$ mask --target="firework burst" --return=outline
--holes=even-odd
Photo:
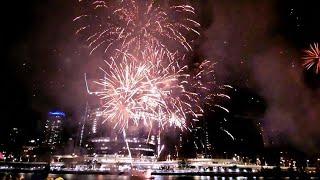
[[[132,0],[112,1],[102,0],[100,1],[91,1],[93,8],[87,13],[75,18],[74,21],[81,21],[78,23],[86,25],[80,27],[76,32],[76,35],[80,33],[84,35],[91,51],[90,54],[98,48],[102,48],[106,52],[111,49],[119,49],[132,53],[143,49],[149,46],[151,41],[156,42],[158,46],[163,48],[168,52],[172,52],[170,46],[174,46],[178,43],[188,51],[193,50],[185,35],[189,32],[193,32],[195,35],[200,33],[195,29],[201,25],[191,18],[195,13],[193,6],[185,5],[171,6],[163,4],[161,5],[151,0]]]
[[[105,78],[94,82],[100,85],[102,90],[94,93],[100,97],[104,103],[104,108],[103,115],[105,119],[112,122],[121,129],[128,127],[129,121],[133,121],[137,126],[142,121],[145,126],[150,127],[155,123],[159,124],[162,128],[166,125],[172,125],[182,129],[187,128],[187,119],[199,120],[204,112],[203,107],[207,105],[218,107],[228,112],[228,109],[214,103],[217,97],[230,98],[226,94],[216,93],[226,88],[233,88],[230,86],[218,86],[214,78],[214,64],[209,61],[204,61],[196,65],[196,67],[191,69],[187,66],[180,66],[177,57],[156,46],[145,49],[137,56],[124,52],[118,51],[120,59],[111,58],[111,62],[106,61],[106,68],[100,68],[105,73]]]
[[[87,85],[88,93],[98,95],[103,103],[101,116],[112,123],[114,127],[122,131],[124,138],[126,139],[126,130],[132,122],[138,126],[143,125],[151,130],[155,126],[159,126],[158,156],[161,152],[160,133],[165,126],[174,126],[183,129],[188,128],[186,119],[198,120],[204,114],[203,106],[208,105],[218,107],[228,112],[226,108],[214,103],[215,97],[230,98],[226,95],[217,93],[217,91],[231,86],[217,86],[214,74],[214,64],[209,61],[204,61],[191,68],[187,66],[180,66],[185,54],[178,52],[182,47],[184,52],[193,50],[189,40],[200,33],[196,30],[201,25],[191,18],[195,15],[194,7],[187,5],[167,5],[168,1],[142,0],[90,0],[82,3],[89,3],[91,10],[73,20],[82,26],[75,32],[85,38],[91,54],[98,49],[104,51],[111,60],[106,61],[106,67],[99,67],[104,73],[104,77],[94,82],[100,86],[98,91],[90,92]],[[127,149],[131,158],[129,145],[126,140]]]
[[[185,87],[191,84],[185,80],[189,75],[185,73],[186,66],[180,67],[177,62],[172,60],[164,51],[158,51],[154,50],[155,53],[150,54],[144,50],[142,57],[153,57],[149,59],[138,60],[130,54],[122,53],[122,59],[118,61],[112,58],[110,63],[106,61],[107,66],[106,69],[101,68],[105,74],[105,78],[94,82],[100,85],[102,90],[95,92],[104,102],[102,115],[108,120],[114,123],[116,127],[120,127],[122,130],[128,127],[129,121],[133,121],[137,126],[141,120],[145,126],[151,126],[156,122],[163,127],[168,124],[180,127],[181,129],[186,128],[187,113],[197,118],[199,114],[195,109],[202,111],[197,105],[198,109],[194,107],[199,99],[196,93],[188,91]]]
[[[305,54],[302,58],[304,61],[303,66],[307,69],[315,68],[314,69],[316,74],[318,74],[320,70],[320,52],[319,48],[318,43],[317,43],[312,44],[314,45],[310,44],[310,49],[306,50],[304,50]]]
[[[103,87],[103,90],[95,93],[103,100],[104,104],[103,103],[104,110],[102,113],[105,118],[110,121],[115,123],[115,126],[120,126],[121,129],[127,127],[130,119],[137,125],[139,119],[137,115],[143,108],[139,103],[143,98],[142,92],[144,88],[143,79],[145,78],[148,67],[140,64],[136,64],[136,62],[132,62],[129,64],[125,61],[122,63],[118,64],[112,59],[111,63],[106,62],[108,71],[103,70],[105,74],[105,78],[99,80],[94,82]]]

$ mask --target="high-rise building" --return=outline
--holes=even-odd
[[[109,121],[105,121],[106,119],[103,113],[103,109],[100,107],[92,107],[87,104],[84,113],[78,128],[77,142],[78,146],[82,147],[88,150],[84,153],[90,154],[105,155],[117,153],[125,155],[128,154],[126,140],[130,148],[133,157],[134,156],[142,155],[147,156],[154,156],[156,152],[156,141],[155,137],[153,133],[145,132],[135,125],[130,122],[129,124],[130,128],[126,130],[126,139],[124,139],[123,134],[120,130],[114,127],[114,124]]]
[[[77,134],[76,145],[80,147],[82,147],[85,142],[87,138],[88,128],[88,124],[90,120],[90,112],[91,110],[87,101],[84,113],[79,122],[79,125]]]
[[[102,134],[105,132],[109,132],[109,130],[104,129],[107,127],[106,124],[102,125],[102,119],[101,114],[102,112],[100,108],[94,108],[92,107],[87,103],[80,121],[79,120],[78,130],[77,134],[76,145],[80,147],[84,147],[88,142],[89,139],[97,137],[103,136]]]
[[[192,130],[193,137],[194,141],[194,148],[196,153],[198,157],[203,157],[210,158],[212,154],[211,149],[212,151],[212,146],[209,140],[209,136],[207,126],[207,124],[204,120],[202,123],[195,126]]]
[[[6,146],[6,153],[7,157],[12,157],[12,160],[16,160],[14,159],[19,156],[21,149],[22,145],[24,142],[24,138],[25,136],[23,134],[24,131],[20,128],[15,127],[11,129],[9,129],[8,140],[5,144]]]
[[[9,135],[9,142],[12,144],[19,143],[17,142],[19,138],[19,135],[21,135],[21,129],[17,128],[12,128],[12,130],[10,130]]]
[[[56,111],[51,111],[53,112],[49,112],[48,117],[45,126],[44,136],[45,134],[44,144],[48,145],[51,150],[55,150],[57,147],[57,145],[61,143],[61,139],[63,127],[63,122],[65,119],[65,114],[64,112]]]

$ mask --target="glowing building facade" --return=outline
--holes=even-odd
[[[44,133],[45,137],[44,140],[44,144],[48,145],[48,146],[51,150],[55,150],[60,143],[61,143],[61,139],[63,127],[63,122],[65,119],[65,114],[64,112],[54,111],[53,112],[49,112],[47,120],[45,125],[45,129]]]
[[[126,143],[122,133],[117,129],[114,128],[114,124],[108,121],[104,122],[105,118],[103,115],[103,108],[92,108],[87,104],[84,114],[79,125],[77,141],[78,146],[85,148],[88,155],[112,155],[116,154],[125,156],[128,155],[128,151]],[[146,156],[154,156],[156,147],[156,137],[151,133],[148,138],[148,132],[144,132],[143,128],[139,128],[132,123],[127,131],[127,137],[126,139],[129,146],[131,154],[135,157]]]
[[[156,145],[154,136],[151,136],[150,139],[145,138],[141,137],[142,138],[134,137],[127,137],[125,140],[123,137],[119,136],[119,137],[112,138],[108,137],[102,137],[90,139],[90,143],[92,148],[90,154],[103,155],[113,155],[115,154],[127,156],[129,155],[128,148],[130,148],[130,152],[132,156],[137,158],[145,156],[155,156],[155,147]],[[128,143],[128,146],[125,144]]]
[[[114,128],[114,124],[107,121],[103,122],[105,118],[102,113],[102,110],[99,108],[95,108],[91,113],[91,126],[89,134],[91,136],[88,140],[89,153],[99,155],[111,155],[116,154],[125,156],[129,155],[128,146],[130,147],[130,152],[132,157],[151,156],[155,156],[156,142],[156,137],[151,134],[148,139],[148,133],[144,132],[143,128],[139,128],[135,125],[129,123],[129,127],[126,131],[126,139],[124,139],[123,134],[119,130]]]

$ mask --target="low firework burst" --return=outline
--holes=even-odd
[[[129,120],[133,120],[134,123],[137,124],[139,119],[137,116],[138,112],[142,111],[144,109],[140,103],[144,98],[142,93],[144,88],[144,84],[143,80],[147,74],[146,73],[150,67],[132,62],[129,64],[125,61],[122,63],[118,64],[112,59],[111,63],[106,62],[108,72],[101,68],[105,74],[105,78],[99,80],[94,82],[103,87],[103,90],[95,93],[103,100],[103,106],[104,110],[102,114],[106,119],[114,123],[116,127],[118,126],[122,129],[129,126],[128,125]]]
[[[106,62],[106,68],[101,68],[106,77],[94,82],[100,85],[102,90],[94,93],[100,97],[104,102],[103,109],[104,107],[103,115],[105,119],[114,123],[116,127],[120,127],[122,130],[128,127],[129,121],[133,121],[137,125],[142,121],[145,126],[150,127],[155,123],[160,124],[161,128],[167,125],[173,125],[182,129],[187,128],[187,120],[190,116],[194,120],[198,120],[204,112],[203,107],[205,104],[221,108],[228,111],[226,108],[215,104],[215,97],[220,97],[229,98],[229,96],[217,92],[225,88],[233,88],[230,86],[217,86],[214,77],[214,64],[209,61],[205,61],[197,65],[195,69],[191,70],[186,66],[180,66],[176,57],[172,54],[168,54],[161,48],[154,46],[144,51],[137,57],[127,53],[119,51],[121,55],[120,60],[111,58],[111,62]]]
[[[111,63],[107,62],[107,69],[100,68],[105,72],[105,78],[94,82],[102,86],[103,90],[95,92],[104,102],[104,110],[102,114],[105,118],[113,123],[122,130],[128,127],[129,121],[133,121],[137,126],[141,120],[145,126],[151,127],[153,123],[158,123],[163,127],[168,124],[180,127],[181,129],[186,128],[186,124],[187,114],[197,117],[199,115],[193,108],[199,99],[196,93],[188,92],[185,87],[190,83],[182,79],[189,76],[184,72],[187,67],[180,67],[177,62],[170,59],[164,51],[158,51],[157,57],[153,52],[152,59],[143,59],[138,60],[130,54],[122,53],[121,62],[111,58]],[[145,51],[143,57],[151,57]]]

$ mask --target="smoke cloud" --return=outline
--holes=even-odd
[[[247,86],[256,90],[259,95],[264,98],[267,104],[267,108],[262,120],[268,136],[270,140],[276,143],[289,143],[306,151],[314,150],[318,142],[320,135],[318,128],[320,124],[320,105],[319,101],[320,94],[320,90],[312,90],[306,86],[300,62],[300,52],[291,47],[282,37],[280,33],[277,33],[278,21],[275,2],[266,0],[260,1],[249,0],[239,1],[225,0],[227,1],[213,1],[213,8],[210,13],[212,21],[210,26],[203,32],[205,41],[199,50],[208,58],[218,62],[217,73],[217,77],[226,83],[234,83],[238,86]]]

